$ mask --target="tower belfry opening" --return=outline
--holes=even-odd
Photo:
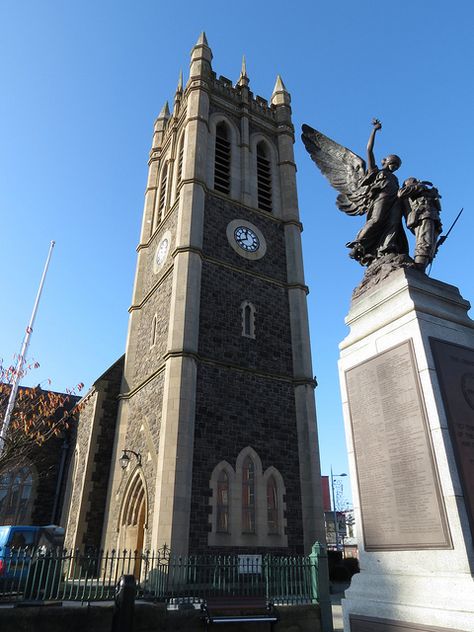
[[[226,124],[222,122],[216,126],[215,158],[214,190],[227,194],[230,192],[230,175],[231,153],[231,146],[228,137],[228,130]]]
[[[267,156],[267,152],[264,143],[260,142],[257,146],[257,174],[258,196],[258,208],[270,212],[272,211],[272,198],[271,175],[271,163]]]

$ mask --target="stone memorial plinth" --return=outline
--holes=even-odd
[[[417,270],[399,269],[378,285],[365,291],[353,300],[347,319],[351,331],[340,347],[340,378],[359,545],[361,573],[354,577],[343,601],[344,632],[437,632],[442,630],[472,632],[474,624],[474,322],[468,316],[469,303],[462,298],[457,288],[429,278]]]

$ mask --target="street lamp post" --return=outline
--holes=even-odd
[[[335,541],[336,551],[340,550],[339,549],[339,531],[337,519],[337,515],[336,502],[335,494],[334,477],[346,477],[347,475],[346,473],[342,473],[338,475],[333,475],[332,465],[331,467],[331,487],[332,491],[333,513],[334,517],[335,535]]]

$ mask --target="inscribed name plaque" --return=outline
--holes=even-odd
[[[361,511],[364,545],[366,551],[435,548],[450,548],[451,544],[444,506],[442,501],[414,354],[411,341],[407,341],[350,369],[345,373],[355,456]]]
[[[430,338],[430,344],[434,357],[447,417],[448,425],[455,455],[456,463],[463,491],[470,523],[471,531],[474,537],[474,350],[466,347],[436,339]]]

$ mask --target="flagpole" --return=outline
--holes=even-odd
[[[53,250],[56,241],[51,241],[49,250],[32,312],[25,334],[13,379],[12,386],[7,407],[0,434],[0,454],[4,447],[6,435],[10,424],[11,415],[13,410],[19,385],[20,380],[24,375],[23,370],[27,352],[40,299]]]

